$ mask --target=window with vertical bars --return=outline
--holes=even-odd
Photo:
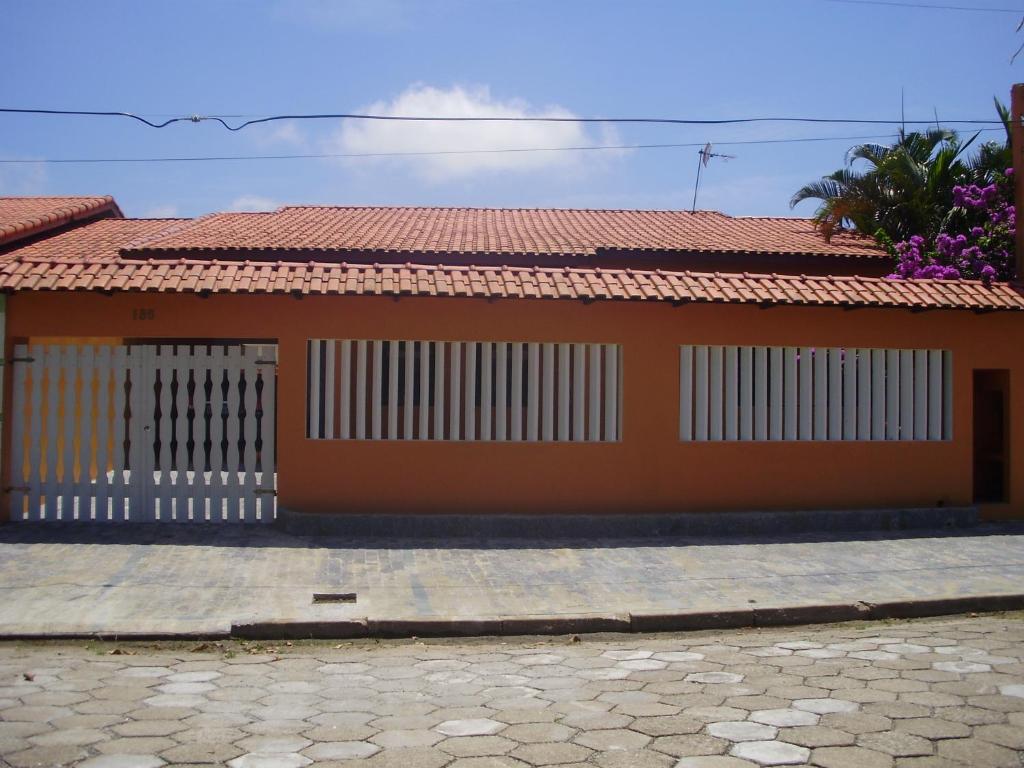
[[[619,344],[567,343],[312,339],[308,341],[306,435],[311,439],[612,442],[621,439],[622,352]]]
[[[846,440],[945,440],[952,439],[952,353],[948,350],[796,347],[684,346],[680,348],[679,432],[681,441]]]

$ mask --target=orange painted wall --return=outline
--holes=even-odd
[[[357,297],[219,296],[140,294],[39,294],[14,294],[8,304],[8,344],[28,337],[123,336],[130,338],[207,337],[279,340],[278,427],[279,503],[289,509],[320,512],[563,512],[720,510],[968,505],[972,494],[971,385],[974,368],[1005,368],[1011,370],[1011,503],[985,508],[988,517],[1024,516],[1024,362],[1024,314],[789,307],[774,307],[608,302]],[[451,340],[505,340],[621,343],[624,355],[623,440],[619,443],[539,443],[315,441],[305,439],[305,342],[309,337]],[[944,348],[954,352],[954,440],[946,442],[785,442],[679,443],[678,438],[678,344],[716,344]],[[153,320],[133,320],[132,309],[154,309]]]

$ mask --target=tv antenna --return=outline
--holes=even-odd
[[[696,212],[697,198],[698,194],[702,168],[707,166],[711,158],[721,158],[725,160],[736,159],[736,156],[712,152],[712,145],[709,141],[698,153],[698,163],[694,194],[691,212]]]

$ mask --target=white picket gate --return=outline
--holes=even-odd
[[[272,522],[275,516],[275,389],[276,345],[178,343],[159,345],[90,345],[40,344],[15,346],[11,460],[11,519],[27,521],[156,522]]]

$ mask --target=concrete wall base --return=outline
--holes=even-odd
[[[600,538],[780,535],[812,533],[904,531],[918,529],[957,529],[974,527],[981,521],[976,507],[860,510],[835,510],[636,514],[479,515],[325,514],[303,513],[279,508],[276,525],[291,534],[359,537],[422,538]]]

